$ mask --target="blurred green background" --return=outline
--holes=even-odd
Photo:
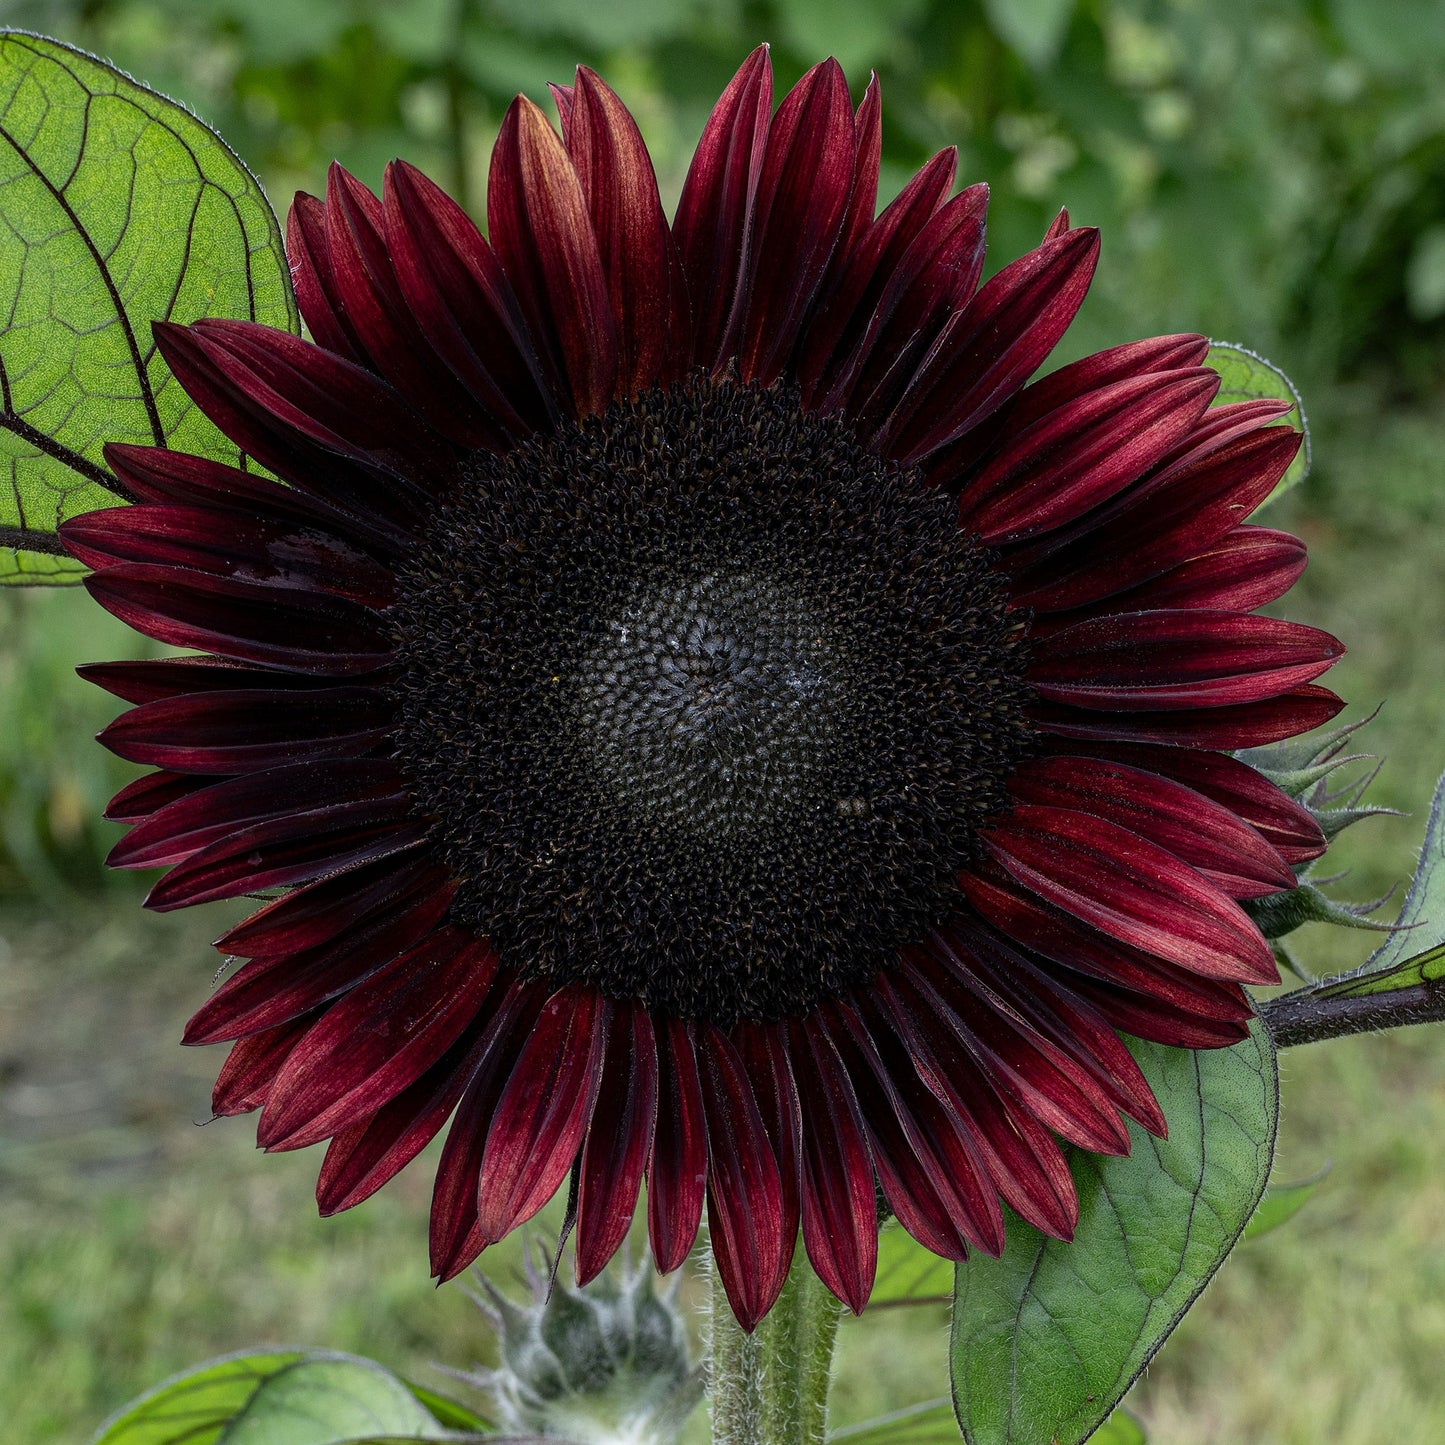
[[[1192,328],[1252,346],[1280,363],[1304,390],[1314,434],[1315,475],[1268,518],[1307,537],[1313,564],[1285,610],[1338,633],[1352,650],[1332,677],[1358,716],[1384,701],[1363,745],[1389,759],[1372,797],[1410,814],[1352,829],[1338,847],[1345,896],[1374,897],[1409,876],[1434,775],[1445,765],[1445,413],[1445,5],[1433,0],[333,0],[0,0],[0,19],[84,45],[187,103],[228,137],[282,209],[296,187],[319,191],[333,155],[374,185],[393,154],[413,158],[480,213],[489,147],[509,98],[594,63],[638,113],[670,202],[712,99],[749,48],[769,38],[782,84],[827,52],[840,57],[858,91],[876,66],[885,96],[885,197],[935,148],[959,144],[962,178],[992,183],[991,266],[1034,244],[1059,204],[1104,230],[1103,263],[1065,356],[1152,332]],[[126,1396],[202,1356],[270,1341],[359,1349],[436,1384],[428,1362],[466,1365],[489,1349],[479,1320],[455,1289],[434,1293],[425,1278],[426,1161],[355,1213],[323,1223],[309,1204],[315,1153],[265,1160],[251,1152],[247,1120],[200,1128],[219,1051],[183,1052],[174,1043],[220,960],[205,947],[227,916],[153,919],[140,913],[136,880],[105,876],[100,860],[116,833],[97,814],[128,772],[89,741],[112,707],[71,675],[77,661],[137,654],[140,644],[75,591],[0,595],[0,1393],[10,1442],[77,1441]],[[1248,1441],[1346,1445],[1445,1439],[1445,1039],[1422,1032],[1313,1048],[1284,1057],[1283,1176],[1335,1167],[1309,1208],[1283,1231],[1243,1248],[1152,1370],[1132,1402],[1158,1445]],[[844,1326],[837,1405],[842,1422],[945,1392],[943,1314],[891,1311]],[[1363,957],[1367,935],[1307,935],[1300,952],[1322,971]]]

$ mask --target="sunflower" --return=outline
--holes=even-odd
[[[773,111],[770,58],[758,49],[728,85],[706,125],[670,225],[637,124],[593,71],[555,89],[561,132],[525,97],[508,110],[490,163],[489,237],[415,168],[394,162],[379,199],[340,168],[290,211],[287,248],[311,340],[226,319],[155,327],[159,350],[193,401],[276,481],[164,449],[110,446],[107,458],[140,501],[64,527],[96,600],[143,633],[196,655],[89,666],[84,675],[133,705],[101,737],[120,756],[156,769],[114,799],[117,867],[168,869],[146,900],[156,910],[275,891],[216,946],[244,961],[189,1023],[188,1043],[233,1042],[214,1094],[218,1115],[260,1109],[259,1143],[276,1151],[328,1141],[317,1194],[325,1214],[354,1206],[393,1176],[451,1121],[437,1171],[430,1236],[433,1272],[450,1278],[571,1183],[579,1279],[595,1277],[627,1233],[645,1181],[650,1246],[664,1272],[683,1262],[706,1210],[719,1272],[738,1319],[750,1329],[778,1296],[800,1233],[817,1274],[854,1311],[866,1304],[876,1259],[878,1194],[917,1240],[947,1258],[1003,1247],[1003,1203],[1050,1235],[1068,1237],[1078,1210],[1064,1147],[1127,1152],[1126,1118],[1162,1135],[1166,1121],[1118,1031],[1192,1049],[1238,1041],[1276,964],[1239,901],[1287,889],[1324,840],[1308,814],[1228,752],[1309,730],[1341,705],[1314,681],[1342,651],[1327,633],[1254,613],[1286,592],[1306,561],[1296,538],[1241,521],[1271,493],[1301,441],[1272,401],[1218,406],[1202,337],[1164,336],[1103,351],[1031,381],[1085,298],[1099,238],[1061,213],[1039,246],[981,285],[987,188],[953,191],[955,152],[936,155],[876,217],[881,131],[876,77],[855,110],[838,64],[815,66]]]

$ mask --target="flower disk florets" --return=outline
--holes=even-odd
[[[460,882],[455,912],[495,940],[501,958],[555,983],[582,981],[688,1019],[784,1018],[867,979],[947,912],[982,825],[1006,804],[1005,779],[1025,748],[1023,650],[998,576],[957,527],[950,497],[859,446],[844,421],[803,412],[793,391],[698,379],[651,391],[500,458],[478,455],[405,576],[395,615],[405,703],[398,750],[434,818],[434,837]]]

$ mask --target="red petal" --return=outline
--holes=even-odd
[[[629,395],[655,384],[662,370],[674,324],[673,311],[686,305],[685,296],[671,296],[672,265],[669,234],[650,157],[636,123],[615,93],[590,69],[579,66],[575,90],[565,123],[566,142],[595,230],[618,339],[618,395]]]
[[[1010,792],[1021,801],[1074,810],[1106,819],[1153,842],[1194,867],[1233,898],[1251,898],[1293,888],[1297,880],[1287,863],[1256,831],[1227,808],[1178,783],[1128,765],[1091,757],[1055,757],[1025,761],[1009,781]]]
[[[800,1222],[801,1114],[783,1026],[744,1022],[736,1028],[732,1041],[737,1048],[753,1091],[772,1150],[778,1163],[782,1193],[782,1237],[784,1241],[784,1273],[790,1267]]]
[[[1280,696],[1322,674],[1345,650],[1335,638],[1321,630],[1272,618],[1212,610],[1188,610],[1121,614],[1089,619],[1034,641],[1029,662],[1029,682],[1044,699],[1086,709],[1137,711],[1230,706]]]
[[[567,378],[576,412],[581,416],[602,411],[613,397],[618,376],[618,344],[600,252],[578,176],[562,143],[538,107],[521,95],[509,107],[493,150],[488,187],[488,212],[492,244],[514,288],[532,333],[554,345]]]
[[[701,1219],[708,1165],[708,1142],[693,1026],[674,1019],[662,1021],[657,1037],[659,1076],[659,1102],[653,1149],[648,1171],[648,1225],[651,1250],[659,1272],[669,1273],[681,1265],[693,1245]]]
[[[383,967],[326,1010],[291,1053],[270,1094],[258,1128],[258,1143],[270,1150],[289,1150],[308,1146],[376,1112],[425,1073],[455,1043],[475,1015],[497,971],[497,960],[489,945],[459,929],[446,928],[433,933]]]
[[[1119,941],[1207,976],[1235,982],[1275,983],[1279,975],[1270,948],[1246,914],[1220,890],[1167,851],[1108,821],[1061,808],[1022,804],[991,826],[983,842],[988,853],[1014,879],[1042,899]]]
[[[211,1099],[215,1116],[232,1116],[251,1111],[264,1105],[275,1079],[285,1064],[291,1052],[315,1021],[314,1016],[307,1016],[260,1034],[243,1039],[234,1044],[218,1075]]]
[[[888,455],[908,465],[978,425],[1014,395],[1062,337],[1084,299],[1098,256],[1098,232],[1082,227],[1050,241],[999,271],[949,324],[920,365],[903,398],[878,437],[877,444]]]
[[[772,98],[772,72],[766,45],[751,53],[722,93],[702,133],[677,206],[673,230],[692,306],[695,361],[711,370],[718,370],[732,351],[731,340],[747,298],[745,285],[753,236],[755,202],[769,133]]]
[[[432,1272],[441,1282],[452,1278],[474,1260],[487,1243],[478,1223],[478,1185],[485,1145],[499,1099],[513,1073],[517,1058],[534,1028],[547,997],[544,986],[513,980],[508,984],[478,1039],[478,1059],[442,1149],[433,1194],[430,1228],[430,1253]],[[486,1011],[501,990],[500,979],[483,1007]]]
[[[108,822],[135,823],[148,818],[161,809],[212,784],[212,778],[181,777],[167,772],[157,772],[142,777],[119,791],[105,808],[103,815]]]
[[[327,232],[326,206],[320,199],[304,192],[298,192],[288,213],[285,247],[299,311],[312,336],[319,345],[358,364],[367,365],[368,358],[351,325],[332,267]]]
[[[871,1291],[876,1270],[878,1225],[872,1161],[856,1096],[846,1070],[831,1039],[816,1020],[790,1024],[790,1050],[805,1126],[803,1133],[801,1214],[804,1240],[810,1261],[825,1285],[855,1313],[861,1313]]]
[[[577,1279],[580,1287],[596,1277],[615,1253],[628,1233],[639,1195],[643,1174],[652,1146],[658,1103],[657,1053],[652,1025],[642,1004],[631,1002],[615,1005],[599,1091],[583,1149],[579,1185],[577,1225]]]
[[[1010,427],[1009,440],[965,487],[959,503],[960,524],[994,546],[1066,524],[1132,482],[1174,448],[1196,422],[1218,389],[1218,375],[1204,367],[1183,371],[1133,376],[1090,393],[1055,410],[1020,432]]]
[[[702,1024],[698,1033],[700,1075],[709,1142],[708,1197],[709,1235],[718,1271],[734,1313],[745,1330],[751,1332],[776,1300],[786,1280],[793,1239],[784,1237],[782,1187],[777,1162],[740,1058],[730,1042],[710,1024]]]
[[[413,316],[429,342],[507,439],[517,440],[561,415],[561,376],[551,377],[536,351],[513,290],[488,242],[460,206],[412,165],[396,160],[386,169],[383,204],[387,243],[398,282]]]
[[[856,147],[852,106],[845,77],[836,60],[829,59],[810,69],[782,102],[770,128],[757,192],[755,235],[746,284],[748,292],[739,345],[738,369],[742,380],[770,386],[782,372],[825,274],[845,218],[854,178]]]
[[[478,1220],[484,1240],[496,1241],[539,1211],[550,1199],[575,1162],[589,1123],[600,1083],[613,1005],[586,987],[573,985],[554,993],[543,1008],[501,1096],[487,1138],[478,1193]]]

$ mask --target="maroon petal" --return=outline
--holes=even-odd
[[[372,368],[400,391],[438,433],[465,448],[497,445],[501,434],[492,420],[429,345],[406,302],[387,249],[382,202],[334,161],[328,172],[326,214],[329,255],[354,336],[358,337]]]
[[[1309,861],[1325,851],[1326,842],[1317,822],[1308,810],[1247,764],[1217,752],[1131,744],[1091,744],[1089,753],[1169,777],[1224,806],[1253,827],[1291,864]]]
[[[600,252],[579,179],[565,148],[537,105],[521,95],[509,107],[493,150],[488,186],[488,212],[492,245],[513,287],[532,333],[552,345],[567,379],[577,415],[602,411],[614,395],[618,374],[618,344]]]
[[[999,1094],[989,1078],[929,1012],[928,1000],[913,988],[906,974],[899,972],[879,976],[879,997],[907,1046],[919,1077],[969,1131],[970,1141],[1004,1200],[1025,1219],[1053,1237],[1070,1238],[1077,1219],[1077,1198],[1065,1158],[1049,1131],[1025,1108],[1014,1105]]]
[[[101,571],[117,561],[192,569],[210,576],[230,578],[285,592],[302,591],[343,597],[373,608],[384,608],[396,598],[393,572],[329,531],[297,527],[294,523],[260,515],[166,504],[97,510],[64,522],[59,534],[73,557]]]
[[[547,1000],[545,986],[513,979],[503,991],[498,980],[482,1009],[490,1010],[497,995],[502,994],[479,1036],[476,1063],[441,1152],[433,1194],[430,1227],[430,1253],[432,1272],[441,1282],[454,1277],[478,1256],[487,1243],[478,1221],[478,1186],[487,1137],[499,1101]]]
[[[84,586],[100,605],[141,633],[177,647],[190,647],[287,670],[341,678],[374,671],[392,659],[392,639],[376,612],[348,599],[303,588],[276,589],[265,584],[212,576],[192,569],[125,562],[87,576]]]
[[[298,192],[288,213],[285,248],[299,311],[314,340],[321,346],[360,365],[368,364],[368,357],[351,324],[332,264],[327,233],[326,206],[320,199],[304,192]]]
[[[218,1074],[212,1097],[212,1106],[215,1116],[226,1117],[248,1112],[263,1106],[278,1074],[285,1064],[291,1052],[315,1021],[314,1017],[307,1016],[260,1034],[243,1039],[234,1044]]]
[[[1183,455],[1065,530],[1046,534],[1021,549],[1005,551],[1002,560],[1014,578],[1013,596],[1016,604],[1042,611],[1063,610],[1109,597],[1196,556],[1231,531],[1268,496],[1296,454],[1301,435],[1284,427],[1262,426],[1224,441],[1195,441]]]
[[[872,1160],[858,1103],[846,1069],[830,1037],[816,1020],[794,1021],[789,1026],[790,1050],[805,1127],[803,1131],[801,1215],[804,1240],[810,1262],[828,1288],[857,1314],[865,1308],[876,1270],[878,1226]]]
[[[985,850],[1013,879],[1040,898],[1119,941],[1209,977],[1236,982],[1277,983],[1277,968],[1268,944],[1241,908],[1191,867],[1162,848],[1109,821],[1061,808],[1022,803],[991,826],[984,840]]]
[[[782,1215],[781,1234],[784,1241],[784,1272],[790,1267],[800,1222],[801,1113],[790,1061],[784,1025],[743,1022],[737,1028],[732,1039],[744,1066],[779,1170],[782,1193]]]
[[[107,663],[84,664],[76,668],[79,677],[130,703],[139,704],[191,694],[256,688],[284,691],[287,695],[302,694],[319,685],[316,679],[299,674],[282,673],[204,656],[187,656],[156,659],[133,659]]]
[[[320,1214],[326,1217],[356,1206],[390,1180],[434,1138],[451,1114],[476,1068],[482,1048],[483,1028],[475,1021],[429,1070],[370,1117],[338,1131],[329,1145],[319,1173],[316,1194]]]
[[[578,67],[575,90],[564,120],[566,144],[587,204],[598,245],[618,339],[618,395],[630,395],[656,383],[668,354],[669,337],[679,327],[673,312],[686,307],[686,296],[670,294],[673,272],[670,237],[651,160],[636,123],[619,98],[590,68]]]
[[[1278,599],[1293,586],[1306,569],[1307,553],[1304,543],[1288,533],[1258,526],[1239,526],[1189,560],[1107,601],[1108,610],[1116,612],[1195,609],[1251,611]]]
[[[976,183],[938,208],[928,219],[897,262],[851,355],[837,369],[836,378],[823,403],[827,407],[844,407],[863,421],[865,432],[887,417],[905,392],[920,361],[954,315],[973,297],[983,267],[988,186]]]
[[[731,353],[731,341],[747,299],[745,284],[753,240],[755,203],[769,134],[772,103],[772,72],[767,46],[760,46],[750,55],[722,93],[705,126],[683,186],[673,222],[673,232],[691,300],[695,361],[716,371]]]
[[[237,690],[160,699],[129,710],[100,733],[97,739],[113,752],[129,761],[191,773],[228,775],[338,758],[359,757],[371,751],[395,723],[395,707],[379,691],[345,686],[303,692],[257,689]]]
[[[1077,988],[1115,1027],[1133,1036],[1176,1047],[1195,1049],[1227,1047],[1247,1037],[1254,1008],[1240,986],[1230,985],[1229,1010],[1221,1008],[1217,1014],[1201,1015],[1188,1013],[1148,993],[1132,991],[1086,978],[1077,980]]]
[[[702,1024],[697,1035],[703,1100],[709,1140],[708,1191],[709,1235],[718,1272],[736,1317],[745,1330],[750,1332],[773,1305],[786,1280],[793,1239],[784,1237],[782,1184],[777,1163],[742,1062],[732,1044],[711,1024]]]
[[[1167,455],[1191,429],[1218,389],[1218,375],[1204,367],[1134,376],[1089,393],[1055,410],[1021,431],[1010,430],[1010,437],[982,471],[965,485],[959,505],[960,524],[992,545],[1013,541],[1068,523],[1133,481]]]
[[[590,1121],[601,1078],[613,1006],[590,989],[574,985],[552,994],[527,1040],[498,1103],[488,1135],[482,1164],[478,1197],[478,1220],[484,1240],[496,1241],[538,1212],[551,1198],[574,1164]]]
[[[109,443],[104,448],[105,461],[131,488],[141,501],[216,508],[233,515],[259,517],[288,522],[300,528],[329,532],[360,544],[370,554],[392,558],[405,551],[407,538],[393,527],[379,523],[375,515],[342,508],[300,485],[282,486],[271,479],[201,458],[162,448]]]
[[[979,424],[1016,393],[1061,338],[1083,301],[1098,257],[1098,232],[1082,227],[1050,241],[1001,270],[978,293],[968,307],[954,317],[920,365],[903,398],[878,437],[877,446],[905,465],[914,462]]]
[[[831,58],[810,69],[784,99],[770,126],[757,193],[754,241],[746,284],[748,292],[739,343],[738,368],[742,380],[768,386],[780,376],[824,277],[848,209],[857,150],[851,100],[841,67]]]
[[[1044,699],[1080,708],[1132,711],[1229,706],[1276,697],[1322,674],[1343,652],[1343,646],[1328,633],[1303,625],[1266,617],[1211,610],[1182,610],[1111,615],[1084,621],[1035,641],[1030,655],[1029,682]]]
[[[561,415],[561,376],[549,379],[543,359],[538,356],[513,290],[488,242],[460,206],[418,170],[404,161],[395,161],[386,169],[383,202],[387,243],[398,282],[412,314],[426,338],[506,438],[517,440]]]
[[[631,1002],[615,1005],[597,1100],[583,1148],[579,1180],[576,1269],[579,1287],[597,1276],[620,1247],[629,1230],[652,1145],[658,1105],[657,1053],[652,1024],[642,1004]]]
[[[956,172],[957,152],[953,147],[936,154],[912,179],[856,242],[843,241],[835,254],[834,277],[825,294],[826,298],[809,322],[796,369],[807,405],[821,404],[820,398],[828,396],[839,365],[858,343],[887,284],[896,274],[902,256],[947,195]]]
[[[969,1241],[964,1222],[967,1212],[955,1195],[952,1166],[956,1161],[939,1156],[933,1139],[919,1126],[861,1017],[848,1005],[836,1004],[822,1011],[823,1024],[847,1066],[867,1132],[873,1161],[887,1201],[903,1226],[928,1249],[945,1258],[960,1260],[966,1256]],[[913,1074],[912,1066],[905,1061],[908,1076]]]
[[[184,777],[168,772],[156,772],[145,776],[121,789],[110,801],[103,813],[105,820],[129,824],[142,821],[166,806],[211,785],[215,780],[208,777]]]
[[[1181,710],[1102,713],[1079,708],[1038,703],[1029,709],[1031,720],[1042,730],[1062,737],[1115,742],[1157,743],[1177,747],[1231,750],[1267,744],[1312,730],[1336,716],[1346,705],[1337,695],[1320,685],[1307,685],[1261,701],[1236,705]]]
[[[409,895],[450,887],[446,873],[424,857],[392,860],[302,887],[265,906],[219,937],[214,946],[223,953],[252,957],[300,952],[325,945],[376,914],[389,911]]]
[[[426,839],[426,827],[411,819],[409,801],[341,804],[334,808],[262,822],[207,846],[176,866],[151,888],[143,904],[154,911],[169,911],[180,907],[305,883],[407,851]]]
[[[343,760],[319,766],[299,765],[217,783],[201,793],[182,799],[138,825],[114,847],[108,861],[117,868],[157,867],[178,861],[248,825],[339,806],[390,802],[405,795],[399,774],[393,764],[384,760]]]
[[[1159,845],[1195,868],[1233,898],[1252,898],[1294,888],[1297,879],[1284,859],[1257,832],[1226,807],[1181,784],[1125,764],[1091,757],[1055,757],[1025,761],[1009,781],[1010,792],[1022,802],[1069,809],[1108,820]]]
[[[425,874],[386,909],[377,911],[328,944],[309,951],[257,957],[234,973],[189,1021],[182,1042],[189,1045],[226,1041],[273,1027],[309,1012],[352,988],[409,949],[442,922],[449,909],[454,887],[433,888]]]
[[[693,1026],[676,1019],[660,1020],[657,1036],[659,1075],[659,1101],[654,1143],[648,1169],[648,1223],[650,1247],[659,1272],[669,1273],[681,1265],[691,1248],[700,1225],[708,1168],[708,1140]]]
[[[488,944],[459,929],[445,928],[433,933],[377,971],[325,1011],[290,1054],[271,1091],[258,1128],[258,1142],[269,1151],[303,1148],[373,1114],[413,1083],[454,1044],[475,1015],[495,975],[498,963]]]

